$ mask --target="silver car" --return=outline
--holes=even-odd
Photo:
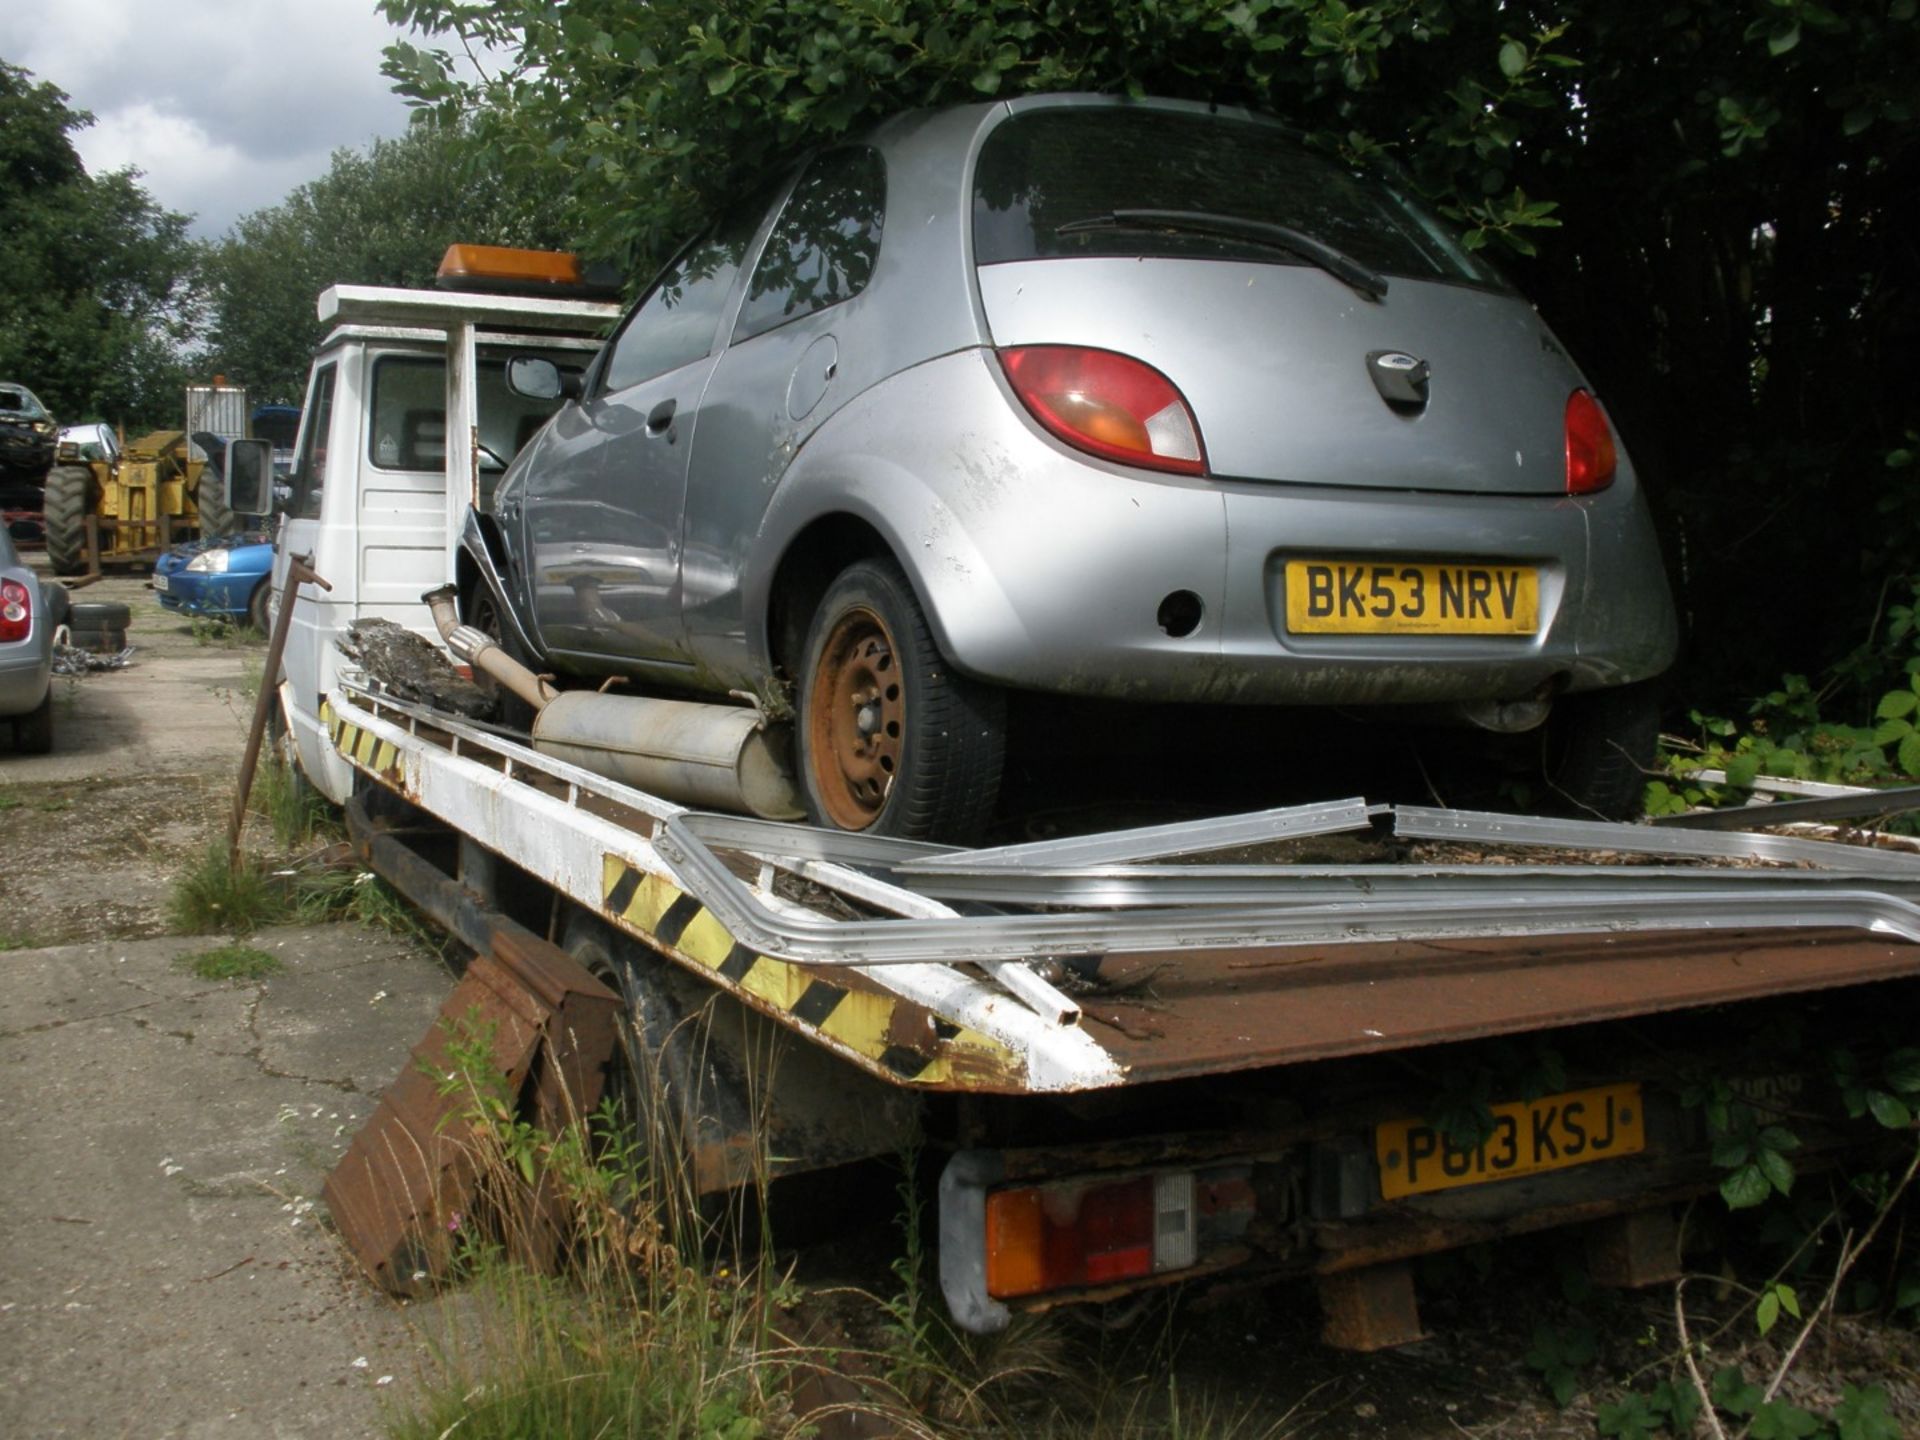
[[[11,721],[15,752],[46,753],[52,747],[51,647],[53,631],[60,618],[56,611],[65,598],[64,589],[43,584],[29,567],[22,563],[9,535],[0,529],[0,721]]]
[[[1277,121],[1193,104],[1062,95],[904,115],[814,157],[767,195],[748,198],[669,263],[583,375],[534,359],[510,367],[521,389],[567,400],[469,524],[462,573],[468,609],[539,666],[585,681],[621,674],[660,692],[716,697],[746,690],[795,722],[796,763],[813,818],[844,829],[963,838],[992,813],[1005,753],[1009,691],[1196,704],[1369,707],[1529,734],[1570,805],[1614,816],[1636,808],[1658,716],[1649,685],[1676,652],[1676,616],[1637,476],[1584,379],[1532,306],[1394,186],[1311,152]]]

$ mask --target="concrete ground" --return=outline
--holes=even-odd
[[[421,1351],[405,1313],[363,1283],[317,1212],[320,1182],[434,1017],[452,981],[437,959],[388,934],[341,925],[271,931],[249,941],[285,967],[262,981],[202,981],[179,964],[219,940],[164,936],[162,913],[173,875],[223,829],[263,645],[211,637],[158,608],[136,578],[93,586],[85,597],[131,603],[133,666],[58,684],[53,755],[18,756],[0,739],[0,1065],[8,1096],[0,1129],[0,1433],[23,1436],[357,1436],[377,1433],[383,1403],[410,1388]]]

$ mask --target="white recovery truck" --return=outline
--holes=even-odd
[[[424,596],[460,584],[459,527],[541,415],[502,382],[503,358],[527,349],[582,364],[616,308],[577,300],[340,287],[319,299],[332,330],[315,357],[290,492],[279,497],[276,603],[293,607],[278,698],[285,745],[311,783],[345,810],[370,865],[481,955],[503,935],[561,948],[617,991],[654,1088],[642,1101],[671,1111],[702,1192],[923,1146],[941,1162],[937,1241],[944,1294],[959,1324],[989,1332],[1013,1312],[1215,1276],[1289,1273],[1317,1280],[1331,1343],[1371,1349],[1419,1335],[1410,1257],[1551,1225],[1587,1225],[1597,1278],[1636,1285],[1674,1273],[1673,1205],[1718,1184],[1707,1118],[1680,1098],[1705,1066],[1752,1115],[1790,1105],[1805,1168],[1858,1143],[1808,1047],[1751,1054],[1744,1043],[1783,1007],[1807,1030],[1866,1044],[1920,994],[1920,855],[1808,835],[1617,825],[1338,802],[987,849],[960,850],[714,813],[575,763],[579,753],[406,699],[345,662],[334,643],[355,619],[386,617],[458,652],[485,639],[436,622]],[[711,763],[707,752],[642,760],[641,776]],[[1465,1094],[1480,1103],[1476,1134],[1438,1118]],[[761,721],[746,709],[722,720],[729,754]],[[332,586],[288,588],[295,556]]]

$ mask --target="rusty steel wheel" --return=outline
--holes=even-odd
[[[798,734],[802,785],[813,820],[839,829],[962,842],[974,838],[993,813],[1004,755],[1004,698],[998,690],[960,675],[940,655],[910,583],[892,562],[866,559],[844,570],[824,595],[809,631],[801,674]]]
[[[881,813],[898,773],[903,747],[906,706],[894,639],[883,617],[862,606],[843,613],[827,635],[812,678],[807,720],[807,742],[821,807],[832,824],[846,830],[866,830]]]

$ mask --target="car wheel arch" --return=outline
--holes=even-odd
[[[847,568],[865,559],[887,559],[902,569],[934,627],[936,642],[944,652],[946,647],[924,584],[897,544],[869,518],[847,510],[816,516],[787,540],[774,567],[761,607],[759,642],[769,671],[791,675],[802,654],[811,619],[830,587]]]

